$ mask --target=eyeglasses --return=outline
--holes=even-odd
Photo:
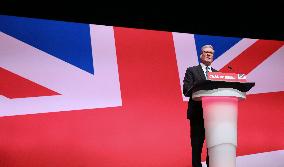
[[[214,54],[214,52],[208,51],[202,51],[205,53],[209,53]]]

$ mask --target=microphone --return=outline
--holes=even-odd
[[[230,66],[227,67],[231,70],[229,71],[231,71],[234,69]]]

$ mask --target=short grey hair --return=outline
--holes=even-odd
[[[213,49],[214,52],[214,49],[212,45],[204,45],[203,47],[202,45],[201,52],[202,50],[202,53],[205,48],[209,48]]]

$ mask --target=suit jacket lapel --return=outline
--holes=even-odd
[[[197,69],[197,70],[199,74],[202,79],[202,80],[206,80],[206,78],[202,69],[201,65],[199,64],[198,68]]]

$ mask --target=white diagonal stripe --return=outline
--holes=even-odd
[[[61,95],[23,98],[9,99],[1,96],[0,101],[0,116],[5,116],[52,112],[96,108],[120,106],[122,105],[121,99],[117,64],[116,60],[115,43],[113,27],[107,26],[100,26],[90,25],[90,32],[92,44],[92,50],[94,62],[95,76],[55,57],[31,46],[12,37],[0,32],[0,65],[1,67],[61,94]]]
[[[181,94],[182,92],[183,79],[186,71],[186,70],[189,66],[193,66],[198,65],[198,58],[196,50],[195,40],[194,38],[194,34],[178,33],[172,33],[173,35],[174,45],[175,49],[176,57],[178,68],[179,77],[181,88]],[[188,101],[188,98],[183,95],[182,95],[184,101]]]
[[[213,61],[212,66],[214,68],[218,70],[219,70],[229,63],[231,61],[238,56],[244,51],[252,45],[258,40],[256,39],[251,39],[245,38],[241,40],[236,44],[225,52],[215,60]]]

